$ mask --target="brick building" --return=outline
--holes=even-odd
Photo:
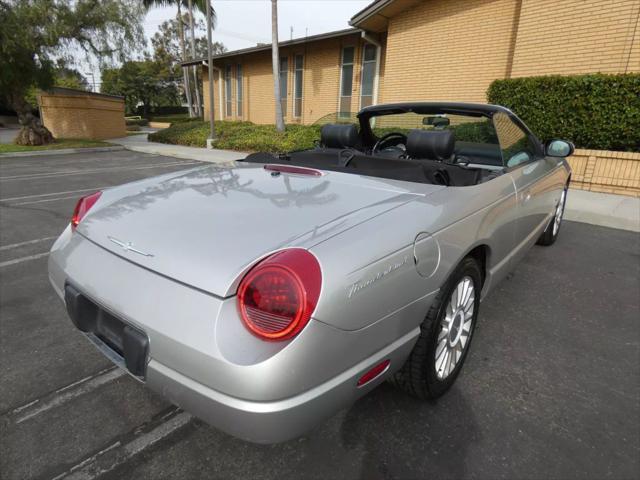
[[[416,100],[448,100],[484,102],[486,89],[494,79],[553,74],[606,73],[640,72],[640,0],[376,0],[349,20],[352,28],[280,43],[282,93],[285,122],[310,124],[340,111],[344,117],[369,104]],[[275,117],[270,44],[221,54],[214,58],[215,119],[246,120],[256,123],[273,123]],[[200,59],[183,65],[199,64],[203,67],[205,111],[209,108],[207,61]]]

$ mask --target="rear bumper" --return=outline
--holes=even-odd
[[[316,425],[352,403],[384,381],[385,377],[402,365],[409,354],[420,331],[416,329],[365,360],[332,379],[297,396],[272,402],[255,402],[232,397],[212,389],[185,376],[152,359],[147,366],[147,385],[152,389],[182,408],[217,428],[236,437],[255,443],[278,443],[298,437],[312,429]],[[386,359],[390,359],[391,369],[362,387],[357,388],[357,381],[364,371]]]
[[[420,332],[414,321],[426,307],[424,303],[416,302],[367,328],[352,332],[346,331],[312,320],[294,341],[277,344],[261,341],[248,332],[237,317],[235,301],[216,298],[180,284],[136,266],[76,235],[66,232],[53,247],[49,261],[50,282],[62,300],[65,296],[65,285],[74,285],[97,306],[121,320],[123,329],[129,326],[149,337],[145,372],[137,377],[146,381],[148,386],[178,405],[227,433],[256,443],[274,443],[297,437],[370,391],[405,362]],[[124,336],[121,343],[107,334],[118,330],[97,328],[91,322],[78,325],[92,341],[91,335],[109,339],[125,355],[115,356],[103,341],[93,342],[111,361],[124,367],[127,359]],[[388,358],[390,370],[359,389],[357,380],[371,368]]]

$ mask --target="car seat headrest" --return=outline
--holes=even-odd
[[[428,159],[441,161],[450,159],[454,153],[455,141],[454,131],[450,130],[427,130],[415,129],[410,131],[407,137],[407,143],[406,147],[408,157],[416,159]]]
[[[321,145],[326,148],[357,148],[360,142],[357,126],[353,124],[325,124],[321,130]]]

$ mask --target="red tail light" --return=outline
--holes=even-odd
[[[89,195],[85,196],[79,199],[75,207],[72,218],[71,222],[71,226],[74,231],[83,218],[98,200],[103,192],[99,191]]]
[[[241,318],[248,329],[257,336],[266,340],[285,340],[297,335],[307,324],[316,306],[320,294],[322,279],[319,263],[313,254],[303,249],[294,248],[275,253],[258,264],[242,279],[238,289],[238,302]]]

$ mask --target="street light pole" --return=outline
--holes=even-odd
[[[207,37],[208,63],[208,76],[209,80],[208,84],[209,94],[209,110],[210,132],[209,137],[207,140],[207,148],[212,150],[213,144],[216,138],[215,134],[214,119],[214,104],[213,68],[212,39],[211,4],[210,0],[206,0]]]

